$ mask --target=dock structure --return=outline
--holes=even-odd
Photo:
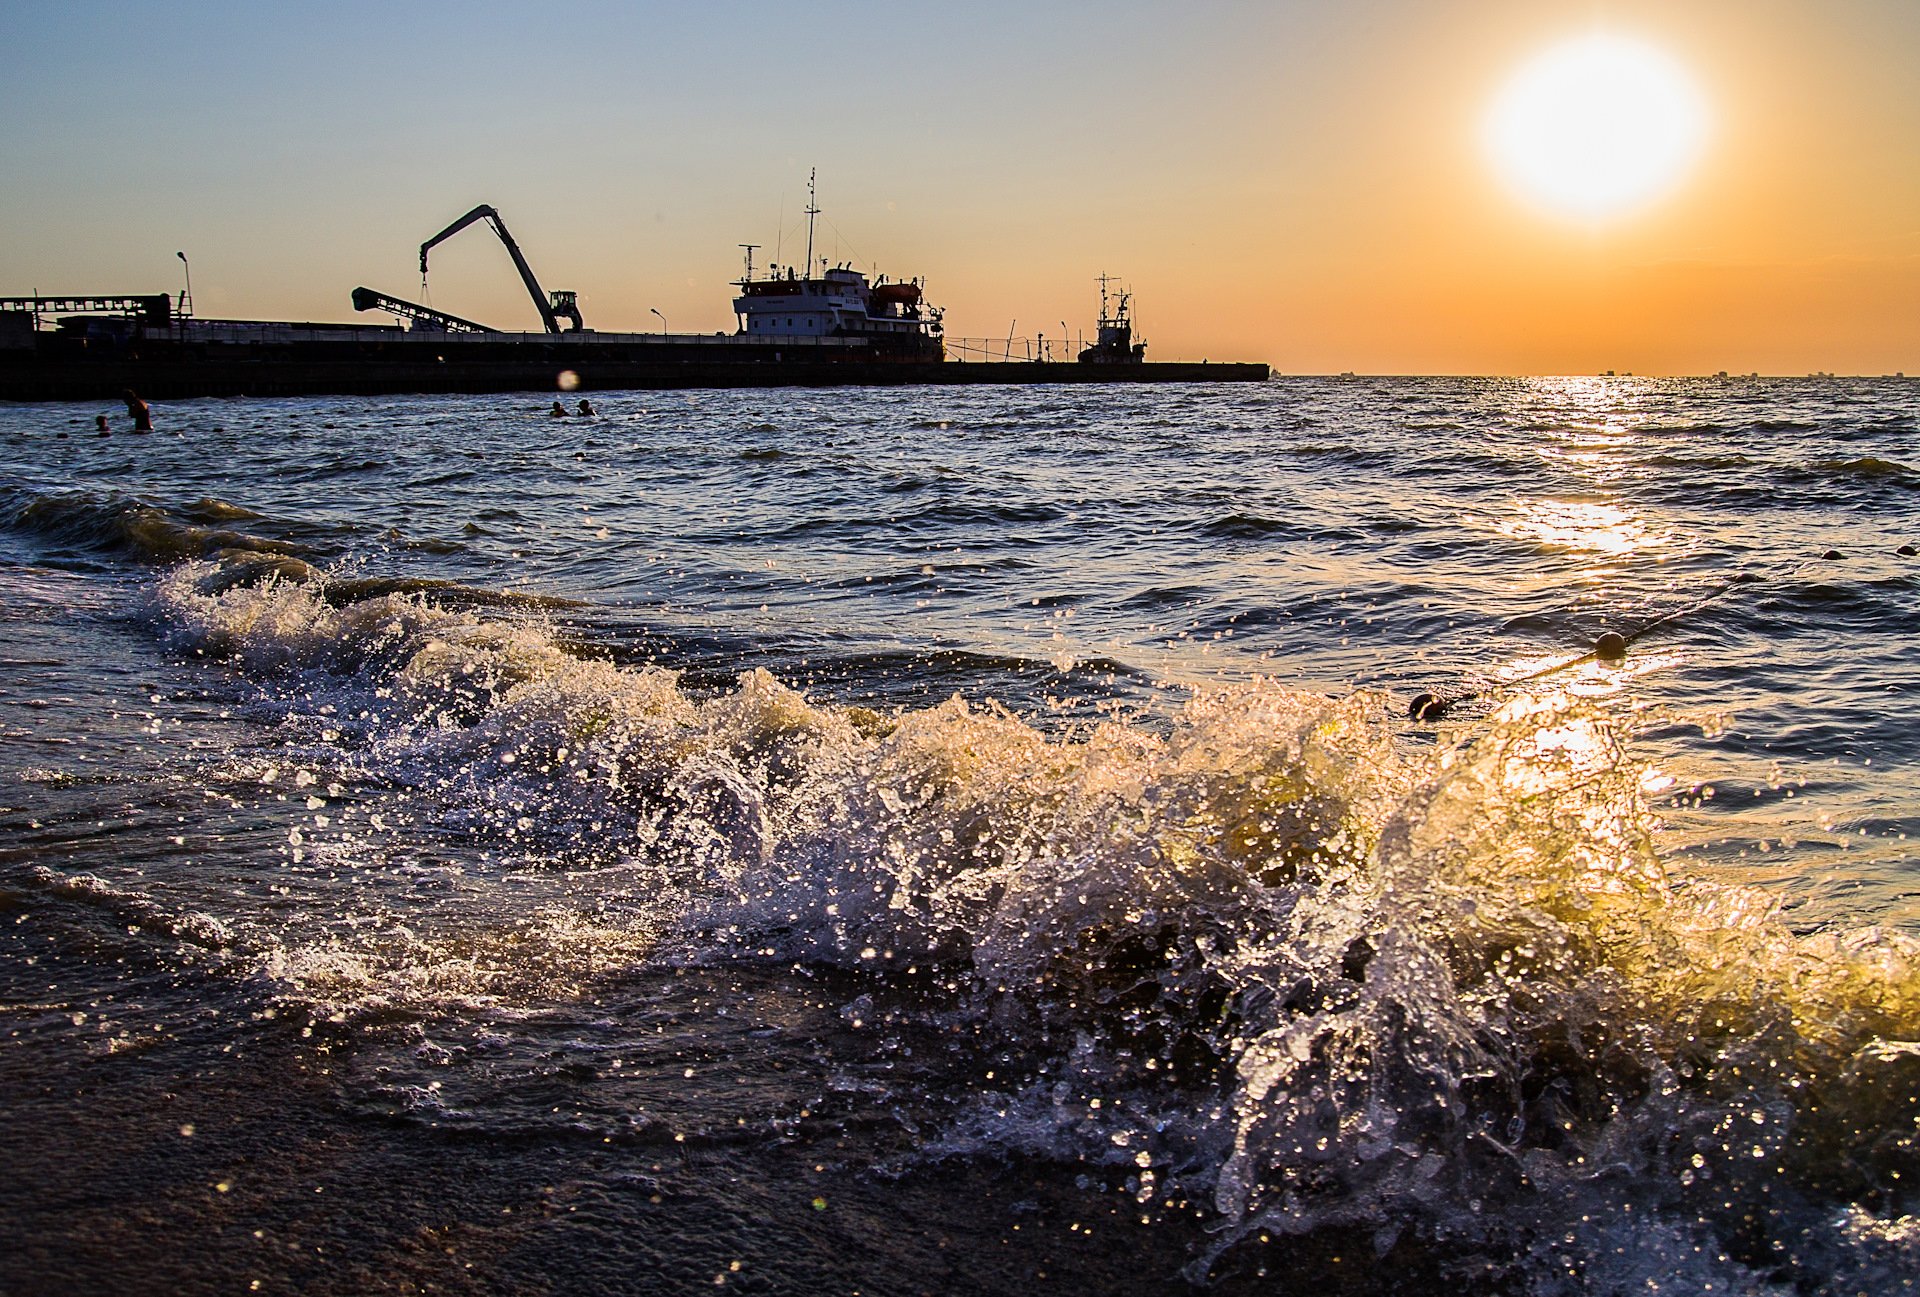
[[[449,333],[428,340],[390,326],[346,326],[204,321],[195,341],[178,348],[114,347],[115,338],[75,340],[102,343],[83,352],[51,355],[0,347],[0,401],[114,400],[130,388],[153,400],[199,397],[587,391],[696,388],[1205,382],[1258,382],[1269,378],[1266,364],[1148,362],[1129,366],[1033,361],[992,362],[876,360],[851,347],[791,341],[763,356],[743,354],[730,337],[697,338],[680,335],[615,335],[594,346],[552,341],[554,335]]]
[[[755,244],[747,243],[732,333],[670,334],[662,311],[659,333],[602,332],[585,328],[577,292],[544,289],[497,209],[479,204],[419,245],[423,296],[433,248],[478,223],[493,228],[541,318],[543,332],[507,331],[368,287],[352,290],[354,310],[392,315],[394,323],[329,323],[195,318],[187,256],[177,252],[189,279],[176,305],[166,293],[0,297],[0,401],[105,400],[133,390],[155,398],[742,387],[1264,381],[1267,365],[1148,362],[1129,313],[1132,294],[1103,273],[1097,340],[1063,356],[1067,333],[1025,341],[1016,358],[1013,331],[995,347],[948,346],[943,310],[927,301],[923,279],[894,280],[813,256],[813,219],[820,214],[814,175],[809,174],[807,261],[753,272]]]
[[[363,395],[426,393],[860,385],[1209,382],[1263,381],[1270,373],[1265,364],[1167,363],[1096,364],[1036,359],[953,360],[940,349],[902,352],[885,334],[621,333],[591,331],[508,332],[361,289],[355,303],[400,314],[412,324],[190,319],[172,311],[166,295],[0,298],[0,401],[112,400],[130,388],[152,399],[228,396]],[[81,309],[40,328],[44,316],[77,307]]]
[[[1026,340],[1016,358],[1013,329],[995,346],[948,343],[943,310],[926,300],[924,279],[893,279],[814,256],[814,220],[819,214],[815,173],[808,178],[806,259],[800,266],[771,264],[756,276],[752,252],[764,245],[747,243],[732,333],[670,334],[662,311],[658,334],[588,330],[574,290],[545,290],[496,207],[478,204],[418,246],[423,297],[433,248],[478,223],[491,228],[506,251],[544,325],[539,333],[503,330],[365,286],[352,290],[354,310],[390,314],[394,324],[198,319],[191,309],[191,270],[185,252],[176,253],[189,279],[176,304],[166,293],[0,297],[0,401],[91,400],[137,391],[161,400],[198,397],[856,385],[1213,382],[1265,381],[1271,373],[1265,364],[1147,361],[1130,314],[1131,292],[1103,273],[1097,338],[1062,357],[1068,332]]]

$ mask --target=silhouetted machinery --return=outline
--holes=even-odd
[[[356,311],[380,310],[407,319],[415,331],[491,333],[499,330],[415,303],[363,287],[356,287],[352,294],[352,304]]]
[[[166,326],[173,319],[174,309],[168,294],[151,295],[89,295],[0,297],[0,311],[28,313],[36,317],[42,313],[106,315],[124,316],[150,326]]]
[[[432,248],[478,221],[485,220],[490,224],[506,248],[541,316],[547,333],[562,333],[561,319],[568,320],[575,331],[584,327],[574,291],[556,290],[549,295],[543,291],[526,259],[495,208],[484,204],[476,207],[420,246],[420,266],[423,282],[428,270],[428,254]]]

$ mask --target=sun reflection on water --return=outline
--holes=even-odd
[[[1638,651],[1619,661],[1599,661],[1589,652],[1562,652],[1519,654],[1493,670],[1492,675],[1501,690],[1512,690],[1537,680],[1566,696],[1599,701],[1624,697],[1639,680],[1685,663],[1684,654],[1671,651]]]
[[[1509,519],[1501,530],[1512,537],[1564,549],[1590,551],[1616,558],[1660,545],[1666,538],[1653,532],[1643,521],[1615,503],[1558,499],[1518,502],[1519,516]]]

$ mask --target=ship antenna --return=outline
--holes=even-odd
[[[808,247],[806,267],[803,278],[811,277],[813,264],[814,228],[814,219],[819,213],[815,200],[815,178],[818,168],[810,168],[809,183],[809,197],[806,212],[808,216]]]
[[[750,283],[752,279],[752,252],[763,245],[758,245],[748,243],[737,245],[745,249],[745,281]]]

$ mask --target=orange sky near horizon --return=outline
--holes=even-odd
[[[1101,271],[1129,283],[1151,359],[1265,360],[1282,372],[1491,373],[1920,373],[1920,5],[1906,0],[1472,0],[1155,4],[1120,0],[1027,10],[987,3],[966,13],[858,5],[582,6],[550,21],[511,6],[335,7],[321,13],[193,2],[159,15],[129,4],[113,24],[51,4],[23,3],[2,67],[0,163],[16,181],[0,193],[0,293],[178,290],[176,247],[190,254],[200,315],[346,320],[353,285],[418,298],[417,244],[478,201],[501,208],[547,287],[578,289],[590,326],[621,330],[727,331],[740,241],[798,260],[807,168],[820,167],[821,251],[901,277],[923,275],[956,337],[1091,332]],[[1507,75],[1537,50],[1596,29],[1654,45],[1687,71],[1707,104],[1711,131],[1697,164],[1660,198],[1614,219],[1584,223],[1541,213],[1502,185],[1480,142],[1485,111]],[[506,327],[538,327],[501,249],[475,230],[435,251],[433,304]],[[148,93],[161,67],[170,92]]]
[[[1238,359],[1249,319],[1273,342],[1258,356],[1294,372],[1549,373],[1920,372],[1920,83],[1909,60],[1920,46],[1920,5],[1905,15],[1903,44],[1867,50],[1863,32],[1823,19],[1814,6],[1608,5],[1608,21],[1571,23],[1549,6],[1503,5],[1495,38],[1427,10],[1363,84],[1321,102],[1323,129],[1310,185],[1284,169],[1248,170],[1240,184],[1219,187],[1200,256],[1134,264],[1149,333],[1176,333],[1196,353]],[[1593,27],[1630,34],[1665,50],[1690,71],[1708,102],[1712,131],[1700,163],[1666,195],[1617,219],[1589,225],[1541,214],[1506,191],[1486,161],[1476,128],[1503,75],[1537,48]],[[1213,260],[1218,249],[1246,249],[1248,256]]]

